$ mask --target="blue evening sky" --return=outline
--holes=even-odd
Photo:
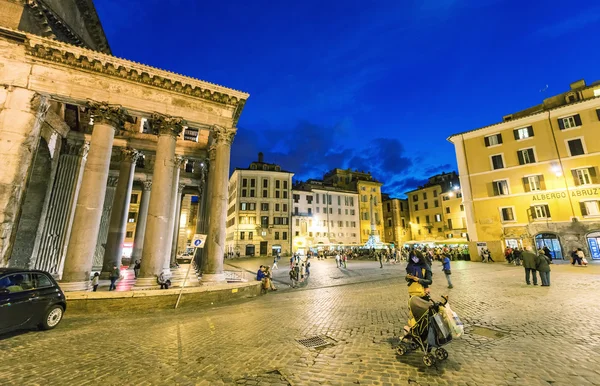
[[[98,11],[114,55],[251,93],[241,118],[232,151],[232,167],[247,167],[259,151],[265,152],[265,159],[295,173],[298,179],[317,178],[335,166],[370,171],[384,184],[384,190],[398,196],[422,183],[430,174],[457,169],[453,146],[445,140],[451,134],[476,128],[500,121],[503,115],[540,103],[543,98],[566,91],[571,82],[584,78],[590,83],[600,78],[600,52],[596,38],[600,27],[600,4],[596,1],[528,0],[503,0],[285,1],[95,0]]]

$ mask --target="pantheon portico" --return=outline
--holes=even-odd
[[[224,281],[223,266],[230,150],[236,131],[236,125],[249,94],[115,57],[105,53],[5,27],[0,27],[0,181],[0,266],[14,266],[48,270],[59,279],[64,290],[86,290],[92,269],[100,269],[105,276],[115,264],[120,266],[132,190],[141,190],[132,259],[141,259],[141,271],[135,286],[143,287],[156,285],[156,276],[168,269],[174,260],[182,198],[191,195],[198,196],[196,231],[208,233],[206,247],[199,263],[203,281]]]

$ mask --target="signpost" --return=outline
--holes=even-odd
[[[207,235],[205,234],[194,234],[192,241],[192,245],[195,249],[200,248],[204,248],[205,243]],[[190,262],[186,275],[183,282],[182,283],[179,295],[176,303],[175,308],[177,308],[181,298],[183,290],[187,281],[191,269],[193,264],[193,258]],[[194,257],[196,255],[195,254],[196,250],[194,253]]]

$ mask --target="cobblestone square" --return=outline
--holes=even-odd
[[[600,267],[595,265],[585,268],[562,264],[552,265],[552,287],[525,285],[523,268],[496,263],[453,262],[454,288],[448,291],[440,263],[434,263],[433,297],[449,293],[451,305],[466,325],[466,335],[448,345],[449,359],[426,369],[418,352],[399,357],[393,348],[407,318],[407,290],[403,277],[405,262],[395,265],[385,264],[383,270],[375,261],[350,261],[347,270],[337,268],[332,260],[312,261],[312,277],[304,288],[286,289],[287,266],[282,261],[274,276],[280,290],[257,298],[203,309],[188,309],[97,315],[68,315],[57,329],[47,332],[30,331],[3,336],[0,342],[0,385],[235,385],[576,385],[600,385],[600,315],[598,308],[600,285]],[[331,344],[319,349],[306,348],[296,340],[313,336],[324,336]],[[251,271],[263,261],[233,261],[228,263]]]

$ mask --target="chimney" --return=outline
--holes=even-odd
[[[260,163],[264,163],[264,156],[262,152],[259,152],[258,155],[258,162]]]

